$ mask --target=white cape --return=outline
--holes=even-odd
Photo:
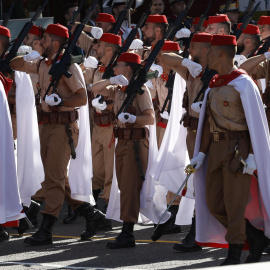
[[[30,77],[27,73],[15,71],[16,95],[16,107],[17,129],[17,170],[20,194],[22,202],[25,206],[29,206],[31,202],[31,197],[41,188],[41,184],[44,180],[44,170],[40,153],[40,142],[38,124],[34,92]]]
[[[14,150],[14,145],[12,129],[10,113],[5,91],[2,83],[0,82],[0,144],[0,206],[0,224],[19,219],[24,217],[26,215],[19,213],[22,211],[22,207],[21,202],[18,185],[18,181],[16,172],[16,168]]]
[[[145,180],[142,187],[140,195],[140,213],[138,221],[139,222],[147,223],[151,221],[157,223],[162,213],[158,212],[159,209],[156,209],[153,201],[153,197],[155,192],[155,183],[152,178],[150,174],[151,167],[154,161],[154,158],[157,154],[158,150],[157,146],[156,133],[156,124],[148,126],[149,130],[149,135],[150,133],[149,142],[148,163],[147,172],[146,170]],[[120,192],[116,176],[115,167],[114,168],[113,179],[111,189],[109,202],[106,215],[107,219],[112,219],[120,221]],[[151,98],[149,90],[146,86],[147,91],[143,94],[148,94]],[[164,222],[171,216],[168,212],[168,218],[164,218]],[[117,144],[117,139],[115,143]]]
[[[228,85],[233,86],[240,94],[249,130],[257,168],[259,182],[255,182],[253,176],[252,178],[250,198],[246,210],[245,217],[248,218],[253,225],[264,230],[265,235],[270,238],[270,177],[270,139],[267,121],[265,113],[258,88],[249,76],[244,74],[231,81]],[[225,237],[226,230],[224,226],[215,219],[210,213],[206,203],[205,186],[207,167],[207,155],[203,166],[198,169],[194,176],[194,180],[196,197],[196,241],[200,243],[204,243],[208,245],[217,246],[223,246],[227,244]],[[194,157],[199,153],[202,130],[205,114],[207,96],[210,90],[208,87],[203,103],[200,114],[198,130],[194,153]]]
[[[153,165],[151,169],[150,173],[154,180],[159,182],[159,184],[165,186],[166,189],[174,193],[179,189],[186,177],[184,170],[189,161],[186,144],[187,129],[182,125],[180,125],[181,118],[185,110],[182,106],[182,100],[186,87],[186,81],[176,72],[175,78],[171,109],[170,115],[162,143]],[[194,210],[194,195],[193,176],[191,176],[188,181],[187,191],[184,198],[183,196],[179,205],[179,210],[176,219],[176,224],[183,225],[191,224],[191,222]],[[168,204],[165,200],[165,206]],[[179,194],[181,196],[181,190]]]
[[[79,129],[79,135],[78,144],[76,148],[76,159],[71,158],[68,177],[71,190],[71,198],[78,200],[88,202],[94,205],[95,201],[92,194],[92,175],[93,177],[92,164],[91,143],[90,132],[89,113],[88,100],[86,106],[81,106],[79,110],[79,119],[78,123]],[[77,67],[81,74],[81,77],[84,78],[80,68],[77,65]]]

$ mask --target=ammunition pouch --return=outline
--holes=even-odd
[[[180,124],[183,123],[183,126],[187,128],[188,127],[192,130],[197,130],[198,126],[198,123],[199,119],[191,116],[186,112],[185,115],[184,113],[180,122]]]
[[[184,93],[182,101],[182,108],[186,109],[187,112],[189,108],[189,107],[188,90],[187,92],[187,89]]]
[[[123,139],[135,141],[139,141],[143,139],[148,139],[149,137],[149,132],[148,128],[144,127],[145,128],[115,128],[113,129],[114,137],[119,139],[119,140]]]
[[[113,112],[111,112],[100,114],[96,112],[95,111],[94,117],[94,121],[97,126],[105,127],[109,126],[114,123],[115,116]]]
[[[44,124],[66,124],[76,122],[74,121],[78,120],[78,112],[74,110],[75,111],[59,112],[45,112],[41,110],[41,111],[38,112],[38,122],[41,123],[41,122]]]

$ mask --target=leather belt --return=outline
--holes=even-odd
[[[41,122],[44,124],[57,124],[55,123],[62,124],[66,124],[76,122],[74,121],[78,120],[78,112],[74,110],[75,111],[59,112],[48,112],[40,111],[38,114],[38,120],[39,124]]]
[[[115,117],[113,112],[104,113],[100,114],[96,112],[94,114],[94,121],[96,125],[102,127],[106,127],[110,126],[113,122]]]
[[[212,142],[218,142],[222,140],[228,140],[239,139],[243,138],[248,139],[249,137],[249,131],[232,131],[222,132],[214,131],[212,134],[211,132]]]
[[[148,139],[149,137],[149,132],[148,128],[144,127],[145,128],[115,128],[113,129],[114,135],[115,138],[122,139],[126,139],[135,141],[139,141],[143,139]]]

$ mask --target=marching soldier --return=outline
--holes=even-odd
[[[118,184],[120,191],[120,217],[124,222],[122,231],[114,242],[108,242],[107,247],[113,249],[131,247],[135,247],[135,238],[133,234],[134,224],[138,221],[138,217],[140,208],[140,193],[143,183],[141,176],[141,172],[145,173],[147,168],[148,158],[148,150],[149,144],[148,139],[149,135],[149,131],[146,125],[154,125],[154,113],[152,106],[151,97],[147,91],[142,95],[137,94],[132,104],[129,108],[127,113],[121,113],[116,121],[114,129],[114,134],[118,141],[115,151],[116,169],[116,173]],[[135,71],[141,63],[139,55],[132,53],[123,53],[119,58],[116,66],[114,72],[116,76],[106,80],[102,80],[96,83],[92,86],[92,90],[96,93],[106,96],[114,96],[114,112],[117,113],[126,97],[125,89],[133,75]],[[139,165],[134,156],[138,154],[140,158]]]
[[[237,44],[235,36],[223,35],[214,35],[211,44],[207,57],[207,62],[210,69],[215,69],[219,73],[214,76],[205,95],[200,115],[194,155],[190,163],[197,170],[194,177],[196,197],[196,216],[197,220],[196,233],[196,241],[207,244],[212,243],[222,244],[226,240],[229,246],[227,258],[221,265],[239,264],[242,251],[246,238],[250,246],[250,253],[245,263],[258,262],[264,249],[270,241],[262,231],[254,227],[250,222],[256,215],[260,215],[260,209],[249,208],[249,196],[252,191],[251,184],[251,177],[257,168],[260,177],[259,181],[258,192],[270,194],[266,177],[268,168],[263,169],[262,159],[268,163],[270,150],[268,145],[269,135],[266,119],[262,114],[263,108],[257,87],[250,77],[242,70],[238,70],[234,65],[234,59]],[[263,195],[263,206],[269,211],[269,195]],[[242,172],[240,158],[246,161]],[[268,217],[261,218],[263,224],[268,222]],[[264,227],[265,232],[269,237],[268,228]],[[252,114],[249,108],[252,103]],[[257,197],[250,199],[256,201]],[[252,210],[252,216],[248,215]],[[210,212],[214,218],[210,218]],[[261,144],[258,144],[258,138]],[[223,236],[225,232],[225,240]]]
[[[224,35],[222,34],[229,35],[231,31],[231,23],[227,15],[219,15],[217,16],[209,16],[208,21],[207,27],[205,30],[205,32],[210,34],[212,35],[217,34]]]
[[[104,215],[93,208],[90,204],[75,200],[71,198],[69,184],[66,177],[68,163],[70,159],[72,145],[69,145],[69,141],[73,140],[75,148],[78,141],[78,127],[76,121],[78,118],[78,113],[75,108],[86,104],[86,95],[84,82],[77,65],[72,64],[69,69],[72,74],[71,78],[61,77],[58,86],[58,93],[46,97],[44,102],[42,99],[42,116],[43,128],[41,136],[41,153],[45,174],[45,192],[44,190],[45,209],[43,212],[43,220],[40,229],[33,235],[25,239],[25,243],[32,245],[39,245],[52,244],[52,230],[61,209],[65,197],[72,209],[78,209],[79,213],[86,218],[86,230],[81,236],[82,241],[87,239],[95,234],[98,224],[104,221]],[[69,36],[67,28],[59,24],[50,24],[46,29],[41,41],[35,41],[33,45],[35,50],[26,56],[17,57],[11,61],[10,66],[15,70],[38,74],[42,98],[50,83],[50,76],[48,73],[54,58],[61,47],[66,41]],[[66,130],[71,130],[73,135],[68,134]],[[48,58],[35,61],[42,58],[41,55]]]

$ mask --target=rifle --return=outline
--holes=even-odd
[[[11,14],[15,5],[15,0],[11,3],[11,5],[8,12],[5,14],[1,25],[2,26],[6,27],[11,16]]]
[[[188,4],[189,8],[181,12],[178,16],[173,24],[171,24],[161,40],[158,41],[151,52],[146,62],[143,67],[140,66],[134,73],[132,78],[129,83],[125,92],[127,96],[116,116],[117,119],[119,115],[122,112],[126,112],[130,104],[131,104],[137,93],[141,95],[145,92],[142,88],[142,87],[146,81],[146,76],[151,66],[155,60],[158,54],[162,48],[166,40],[168,40],[170,36],[174,33],[175,29],[177,29],[178,25],[183,21],[188,10],[194,1],[195,0],[189,0]]]
[[[125,9],[120,12],[122,13],[120,13],[116,23],[112,31],[112,35],[113,34],[117,35],[121,26],[122,26],[123,21],[125,20],[128,12],[128,9],[129,11],[134,0],[128,0],[127,3],[126,7]]]
[[[73,12],[72,18],[71,19],[68,24],[67,29],[68,27],[68,31],[70,35],[71,36],[70,32],[72,27],[74,24],[78,14],[79,14],[82,7],[85,1],[86,0],[81,0],[77,10]]]
[[[249,24],[253,17],[261,2],[260,1],[248,15],[247,13],[245,20],[243,20],[243,22],[240,28],[235,31],[234,34],[236,37],[236,39],[238,39],[242,33],[243,30],[246,29],[247,25]]]
[[[89,21],[98,2],[98,0],[95,0],[91,8],[86,15],[81,24],[77,25],[75,29],[72,37],[70,37],[69,42],[65,51],[59,62],[54,62],[49,72],[50,75],[52,75],[52,79],[50,84],[43,97],[44,102],[45,98],[48,94],[52,86],[52,93],[54,93],[60,79],[62,75],[67,76],[65,77],[70,78],[72,75],[68,70],[71,64],[71,53],[77,42],[84,28],[86,23]]]
[[[45,0],[42,6],[39,7],[34,15],[30,21],[26,23],[21,31],[6,57],[4,58],[6,52],[5,50],[1,56],[0,65],[0,72],[4,74],[8,72],[10,74],[14,74],[14,71],[10,68],[9,64],[11,60],[15,57],[16,57],[17,52],[23,41],[25,37],[33,25],[33,24],[39,17],[48,2],[48,0]]]
[[[171,69],[170,72],[168,76],[168,79],[166,83],[165,87],[168,88],[168,93],[161,111],[162,114],[164,112],[168,102],[169,102],[167,112],[170,113],[171,105],[172,101],[172,97],[174,84],[175,75]],[[186,45],[182,56],[184,57],[182,58],[187,58],[189,57],[189,53],[188,50],[190,46],[191,41],[194,34],[195,33],[197,33],[201,28],[205,19],[206,19],[208,13],[211,6],[211,1],[210,1],[204,13],[204,14],[201,15],[198,25],[196,27],[195,32],[191,34]]]
[[[120,57],[122,53],[127,52],[138,31],[139,28],[143,28],[142,27],[145,23],[146,20],[150,13],[151,5],[152,7],[153,2],[151,1],[150,5],[146,12],[142,15],[137,25],[132,29],[127,38],[124,45],[122,47],[120,51],[116,51],[109,63],[102,77],[102,79],[108,79],[114,75],[113,70],[114,67],[116,66],[118,58]]]
[[[257,0],[249,0],[249,3],[246,10],[244,14],[246,14],[242,17],[241,22],[244,22],[251,12],[254,5],[256,1]]]
[[[233,0],[227,0],[226,4],[225,4],[224,8],[221,12],[221,14],[225,14],[229,9],[230,5],[232,4]]]

